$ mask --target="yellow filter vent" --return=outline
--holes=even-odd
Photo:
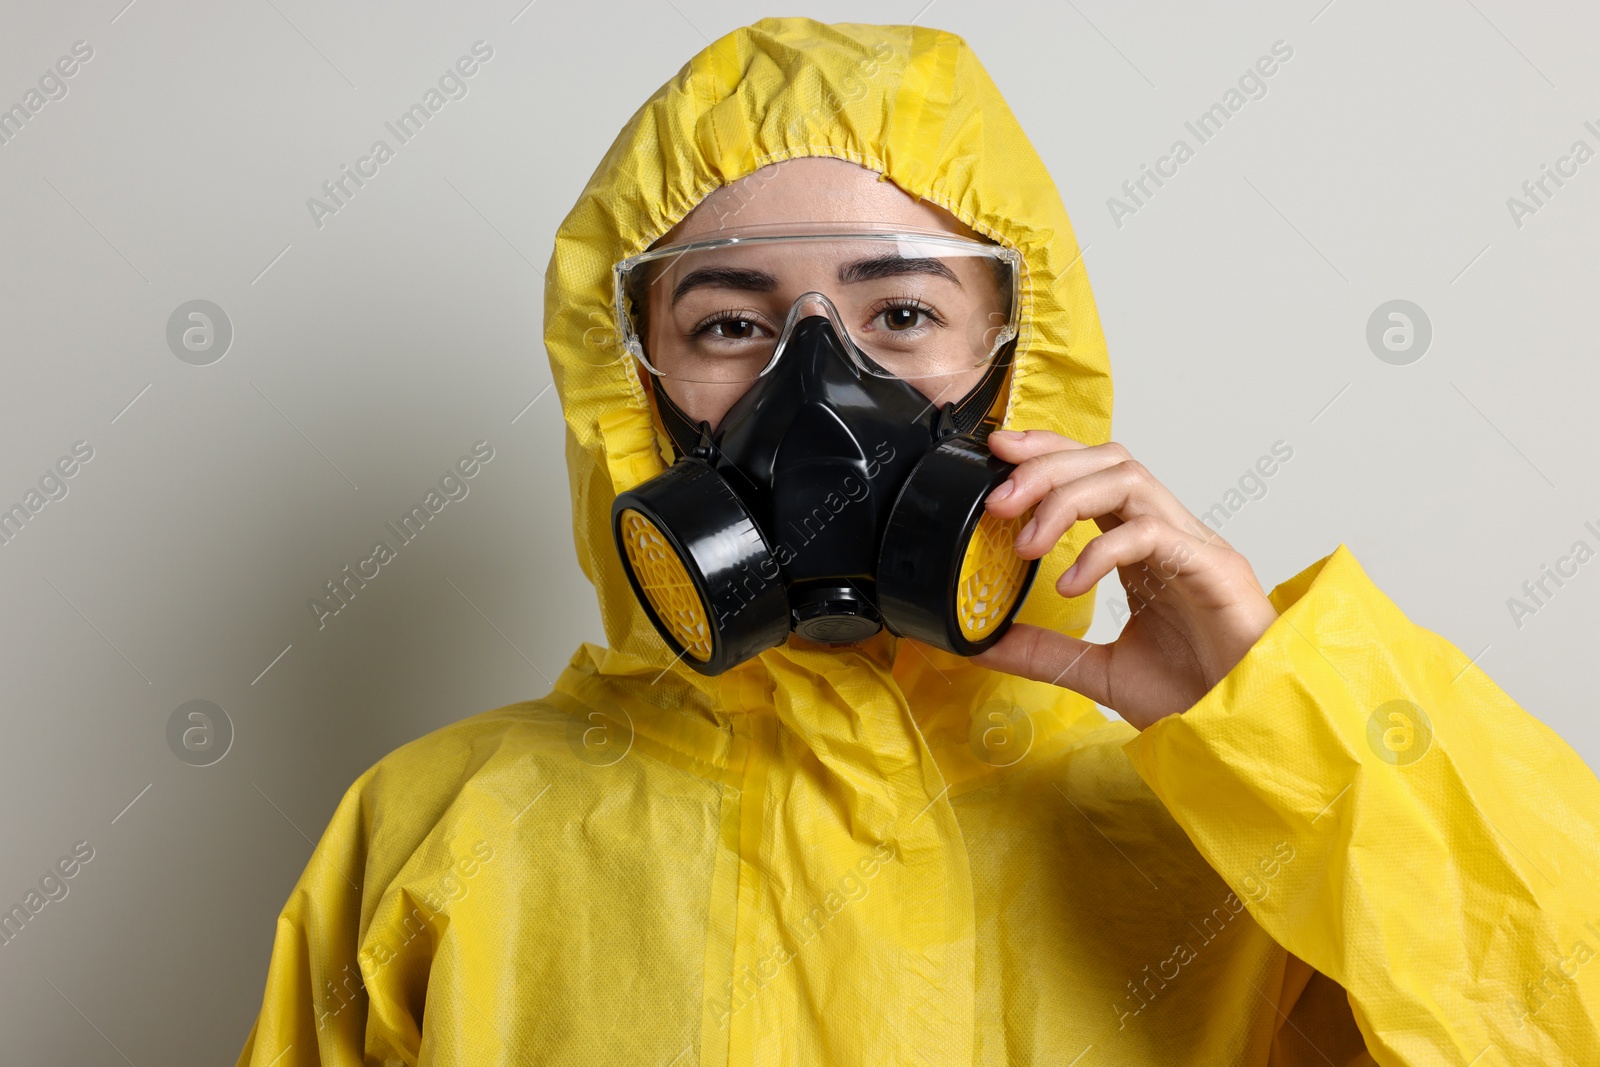
[[[1032,511],[1011,520],[997,519],[985,510],[970,538],[963,559],[956,592],[956,610],[962,633],[968,641],[981,641],[1005,620],[1023,590],[1030,562],[1016,554],[1015,538]]]
[[[709,661],[713,649],[705,604],[682,561],[670,543],[656,526],[640,512],[627,508],[620,517],[622,539],[629,564],[652,609],[689,656],[701,662]]]

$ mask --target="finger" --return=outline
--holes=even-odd
[[[1047,628],[1016,622],[994,646],[974,658],[973,662],[990,669],[1065,687],[1109,707],[1109,646],[1088,642]]]
[[[1146,506],[1135,513],[1152,512],[1160,515],[1176,527],[1213,544],[1220,543],[1220,537],[1191,513],[1173,493],[1157,479],[1119,443],[1114,441],[1087,447],[1047,431],[1027,431],[1058,442],[1070,442],[1066,448],[1027,456],[1018,462],[1012,455],[993,450],[999,458],[1017,463],[1016,469],[986,499],[986,507],[998,518],[1014,518],[1035,505],[1056,487],[1119,464],[1127,464],[1129,472],[1139,476],[1140,481],[1133,484],[1138,497]],[[1037,447],[1024,441],[1020,446],[1014,442],[1011,447],[1033,450]],[[1109,529],[1113,524],[1101,524]]]
[[[1145,563],[1156,569],[1166,581],[1175,577],[1182,566],[1197,557],[1204,546],[1198,539],[1154,516],[1146,515],[1125,523],[1090,540],[1079,553],[1075,561],[1056,581],[1056,591],[1067,597],[1082,595],[1114,569]]]
[[[1102,530],[1108,531],[1136,518],[1152,515],[1180,528],[1184,519],[1190,516],[1170,494],[1162,491],[1139,463],[1130,460],[1054,485],[1040,501],[1029,523],[1023,528],[1016,541],[1016,553],[1024,558],[1041,557],[1051,550],[1072,525],[1082,519],[1098,519]],[[1117,522],[1105,523],[1103,516],[1114,516]]]
[[[1013,445],[1008,454],[992,449],[998,458],[1015,464],[1015,468],[986,499],[986,504],[997,518],[1011,518],[1021,514],[1040,500],[1056,485],[1130,459],[1126,451],[1120,444],[1085,446],[1046,431],[1027,431],[1043,434],[1063,447],[1047,448],[1025,442]]]
[[[990,450],[1007,462],[1016,463],[1040,454],[1070,449],[1085,449],[1094,447],[1054,432],[1042,429],[1014,430],[993,430],[986,439]]]

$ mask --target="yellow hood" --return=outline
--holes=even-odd
[[[942,206],[975,230],[1021,252],[1024,262],[1021,332],[1004,425],[1050,429],[1090,444],[1108,440],[1113,393],[1105,344],[1077,241],[1051,178],[988,74],[962,38],[915,26],[825,25],[806,18],[769,18],[728,34],[697,55],[638,110],[620,133],[559,230],[545,288],[545,338],[569,433],[567,451],[578,558],[598,593],[610,651],[602,674],[665,669],[673,657],[634,598],[609,533],[609,510],[615,495],[666,469],[670,447],[654,426],[648,398],[615,333],[611,267],[617,260],[648,248],[713,190],[773,163],[798,156],[833,156],[869,167],[911,195]],[[1019,618],[1081,635],[1091,622],[1093,592],[1067,601],[1054,591],[1052,580],[1095,529],[1084,522],[1047,558]],[[798,652],[785,647],[770,651],[741,669],[760,672],[779,659],[811,660],[857,653]],[[709,695],[726,684],[702,679],[681,663],[672,668]],[[887,637],[873,651],[881,662],[907,656]],[[964,661],[934,653],[941,670],[982,671]],[[1060,698],[1061,690],[1040,685],[1030,706]]]

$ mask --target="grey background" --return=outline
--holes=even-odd
[[[0,104],[9,107],[78,39],[95,54],[0,153],[0,506],[15,502],[79,439],[95,455],[0,553],[4,744],[0,749],[0,899],[8,908],[81,839],[95,856],[0,956],[0,1059],[38,1064],[232,1063],[259,1007],[275,918],[344,788],[390,749],[448,722],[544,692],[581,639],[602,640],[596,608],[571,549],[561,423],[541,339],[542,274],[555,229],[622,123],[710,37],[777,10],[686,0],[588,4],[142,0],[63,4],[5,2],[0,11]],[[1029,5],[907,2],[804,5],[820,20],[937,24],[971,41],[1050,167],[1074,217],[1117,372],[1116,435],[1197,514],[1208,509],[1279,439],[1295,454],[1223,528],[1269,588],[1344,542],[1410,618],[1450,639],[1596,767],[1600,734],[1591,717],[1600,561],[1590,562],[1519,628],[1506,602],[1600,520],[1595,454],[1594,247],[1600,235],[1600,160],[1591,161],[1519,228],[1505,202],[1600,120],[1599,13],[1576,3],[1519,8],[1504,0],[1117,5],[1102,0]],[[319,630],[305,605],[479,439],[496,457],[350,606]],[[495,51],[456,99],[319,230],[305,204],[480,38]],[[1106,200],[1157,158],[1278,39],[1295,51],[1251,101],[1135,214],[1114,222]],[[166,345],[168,315],[194,298],[216,302],[233,322],[232,349],[209,367],[181,362]],[[1364,340],[1369,314],[1392,298],[1421,305],[1435,333],[1424,359],[1402,367],[1379,361]],[[221,762],[196,768],[167,747],[173,709],[198,698],[225,708],[236,736]],[[1120,590],[1106,581],[1092,639],[1111,638]]]

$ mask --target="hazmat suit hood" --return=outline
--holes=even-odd
[[[961,37],[914,26],[824,25],[806,18],[770,18],[733,32],[703,50],[640,108],[621,131],[559,230],[545,288],[546,342],[568,429],[567,452],[578,560],[597,590],[609,651],[596,669],[607,674],[672,671],[712,701],[734,680],[702,679],[672,657],[630,589],[611,537],[608,512],[615,496],[665,469],[673,458],[632,360],[626,357],[613,328],[612,264],[648,248],[712,192],[767,165],[802,156],[831,156],[867,167],[912,196],[940,206],[979,233],[1022,253],[1020,332],[1002,426],[1049,429],[1091,445],[1108,439],[1113,394],[1106,348],[1077,241],[1054,183],[987,72]],[[828,673],[849,658],[860,668],[886,670],[905,658],[963,675],[987,697],[1027,695],[1030,705],[1053,701],[1083,711],[1083,702],[1063,689],[997,675],[952,655],[921,647],[910,651],[887,633],[859,648],[804,651],[781,645],[737,669],[746,676]],[[1065,600],[1051,582],[1095,529],[1081,522],[1048,557],[1017,618],[1081,636],[1091,621],[1093,591]]]

